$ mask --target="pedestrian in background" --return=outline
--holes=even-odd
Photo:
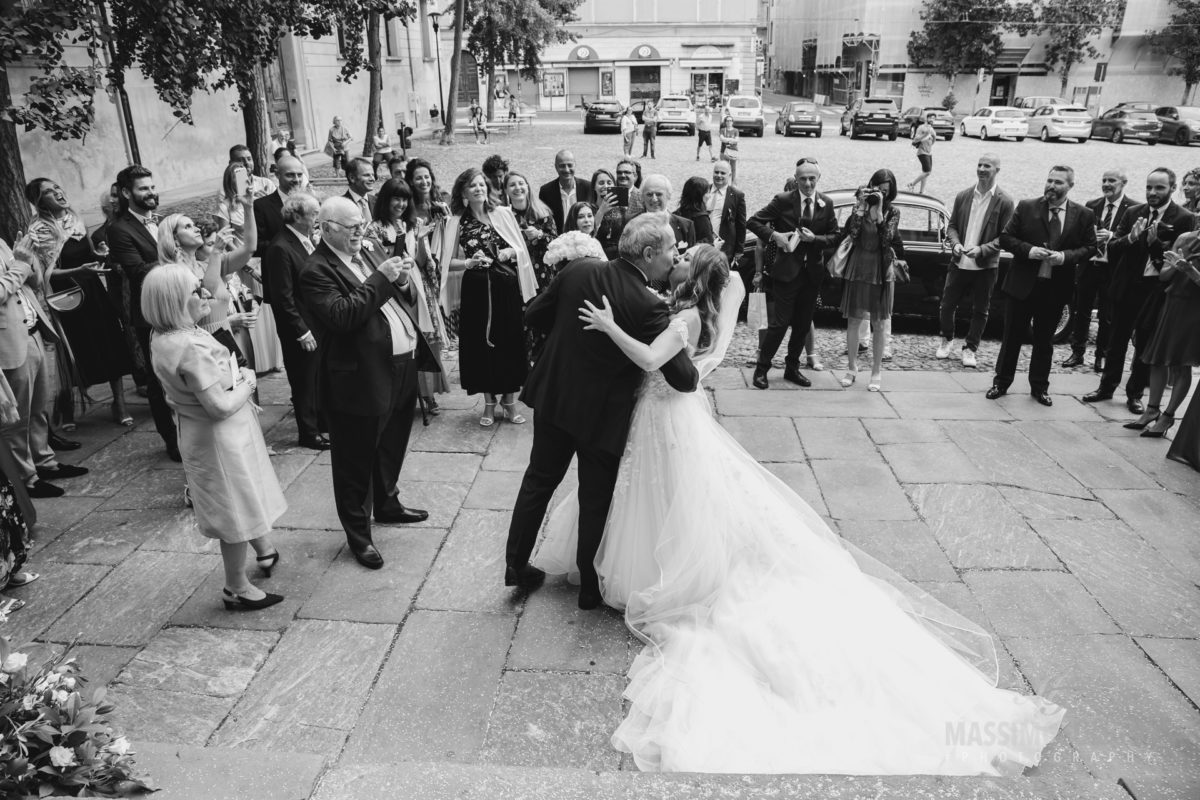
[[[715,162],[717,157],[713,154],[712,145],[712,118],[710,109],[706,105],[699,108],[696,112],[696,121],[697,143],[696,160],[700,160],[700,151],[702,147],[707,147],[710,159]]]
[[[648,152],[651,159],[656,159],[655,150],[658,112],[653,100],[646,100],[642,118],[643,124],[643,151],[642,158],[646,157]]]
[[[736,182],[737,166],[738,161],[739,133],[735,127],[731,116],[726,115],[719,130],[720,148],[720,157],[729,163],[731,172],[730,178],[731,182]]]
[[[911,143],[916,150],[921,170],[920,175],[907,185],[907,190],[924,194],[927,180],[932,172],[933,166],[932,149],[937,137],[934,129],[927,114],[923,114],[920,119],[920,123],[915,132]]]
[[[334,177],[338,176],[339,165],[345,171],[346,165],[346,146],[351,137],[348,131],[343,125],[340,116],[334,116],[328,134],[325,149],[325,153],[331,157]]]
[[[637,131],[637,123],[630,107],[627,106],[623,109],[620,121],[621,131],[623,139],[623,152],[626,157],[632,157],[633,146]]]

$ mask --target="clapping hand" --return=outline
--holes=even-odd
[[[579,319],[585,323],[584,330],[597,330],[608,334],[617,328],[612,311],[606,296],[602,296],[602,304],[599,308],[586,299],[584,307],[579,308],[580,315]]]
[[[389,282],[395,282],[399,277],[403,268],[403,258],[394,256],[384,261],[378,266],[377,271],[383,274]]]

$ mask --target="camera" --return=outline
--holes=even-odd
[[[877,189],[866,187],[860,187],[859,193],[866,205],[871,206],[882,204],[883,197],[882,192]]]

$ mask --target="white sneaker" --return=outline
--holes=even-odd
[[[961,352],[962,352],[961,358],[963,367],[977,368],[977,360],[975,351],[969,348],[964,347]]]
[[[941,346],[940,345],[935,354],[937,359],[943,360],[948,359],[954,340],[950,339],[943,339]]]

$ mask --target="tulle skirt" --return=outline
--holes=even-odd
[[[611,739],[646,771],[990,775],[1012,774],[1038,762],[1042,749],[1057,733],[1065,711],[1043,699],[996,688],[995,646],[987,633],[835,535],[811,507],[752,458],[713,418],[703,392],[676,394],[655,375],[638,401],[597,563],[605,603],[625,611],[628,626],[646,645],[629,672],[629,713]],[[578,573],[574,564],[577,506],[569,499],[553,511],[534,563],[553,574]]]

